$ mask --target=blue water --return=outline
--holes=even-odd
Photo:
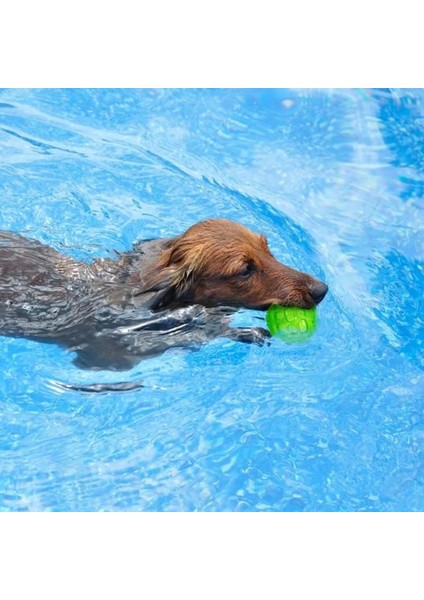
[[[331,289],[319,309],[320,327],[309,343],[291,346],[274,339],[270,347],[251,346],[218,339],[196,350],[176,349],[141,363],[126,373],[80,371],[71,363],[73,355],[58,347],[27,340],[0,337],[2,368],[0,380],[0,510],[59,511],[139,510],[157,511],[424,511],[424,219],[424,91],[412,90],[5,90],[0,92],[0,229],[20,231],[80,259],[111,255],[114,250],[128,250],[137,239],[178,234],[197,220],[217,216],[236,220],[268,236],[270,248],[280,260],[325,280]],[[66,390],[60,385],[123,381],[144,381],[144,389],[98,395]],[[239,311],[234,324],[264,325],[261,312]]]

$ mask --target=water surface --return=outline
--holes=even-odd
[[[72,355],[57,347],[20,339],[0,337],[3,370],[0,379],[0,506],[1,510],[62,511],[133,510],[266,511],[411,511],[424,509],[423,399],[424,281],[424,93],[419,90],[4,90],[0,92],[0,228],[24,233],[83,261],[128,249],[138,239],[178,234],[194,222],[213,216],[236,220],[266,235],[277,259],[325,280],[331,289],[319,309],[320,326],[309,343],[289,346],[275,339],[269,347],[248,346],[220,339],[195,350],[173,349],[124,373],[79,371],[72,363]],[[69,390],[66,386],[123,381],[144,384],[144,388],[100,394]],[[263,313],[240,310],[233,322],[239,325],[264,325]]]

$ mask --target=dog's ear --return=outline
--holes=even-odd
[[[162,254],[159,261],[152,270],[145,278],[145,283],[138,294],[153,294],[148,303],[149,308],[156,310],[168,307],[190,298],[190,291],[193,287],[196,279],[196,267],[191,263],[185,263],[176,259],[175,248],[172,246]]]
[[[151,278],[147,278],[147,283],[143,287],[139,294],[150,294],[151,296],[147,304],[150,309],[157,310],[164,308],[173,304],[177,301],[178,295],[178,287],[175,281],[175,269],[170,267],[169,268],[163,269],[153,274]]]

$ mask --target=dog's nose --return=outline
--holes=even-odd
[[[310,290],[310,294],[315,302],[317,304],[322,301],[326,294],[328,290],[328,286],[324,283],[320,281],[317,281],[317,282],[313,284]]]

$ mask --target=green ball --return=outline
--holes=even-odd
[[[313,334],[317,325],[317,312],[315,308],[309,309],[305,309],[293,307],[285,307],[274,304],[266,311],[266,323],[271,334],[281,340],[287,343],[300,343],[309,339]]]

